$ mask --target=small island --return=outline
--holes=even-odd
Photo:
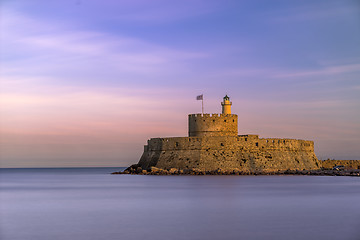
[[[248,134],[238,135],[238,116],[231,113],[231,99],[226,95],[221,103],[222,109],[222,114],[188,114],[188,137],[155,138],[151,138],[144,147],[144,151],[138,163],[133,165],[122,172],[115,172],[119,174],[150,174],[155,175],[182,174],[204,175],[209,174],[234,174],[239,175],[256,174],[300,174],[323,175],[342,175],[359,176],[360,161],[352,161],[351,163],[326,161],[326,167],[323,166],[323,161],[319,161],[314,152],[314,142],[307,140],[272,138],[259,138],[259,135]],[[332,169],[339,164],[348,166],[341,169]]]

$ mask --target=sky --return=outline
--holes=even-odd
[[[187,114],[201,112],[201,101],[196,101],[196,95],[204,94],[205,113],[221,113],[221,99],[227,93],[233,102],[232,111],[239,115],[239,134],[257,134],[261,137],[274,137],[313,140],[318,159],[360,159],[360,2],[356,0],[184,0],[180,1],[152,0],[65,0],[59,1],[37,0],[2,0],[0,7],[0,167],[80,167],[125,166],[138,162],[147,140],[153,137],[187,136]]]

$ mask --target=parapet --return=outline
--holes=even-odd
[[[238,132],[238,116],[235,114],[188,114],[189,133],[189,137],[217,136],[237,136]]]

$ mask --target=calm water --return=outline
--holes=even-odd
[[[67,240],[120,239],[124,240],[167,239],[305,239],[360,239],[360,178],[348,177],[284,176],[149,176],[111,175],[107,173],[120,169],[110,168],[75,168],[71,169],[0,169],[0,240]]]

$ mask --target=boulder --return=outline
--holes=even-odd
[[[151,167],[150,170],[152,173],[157,173],[161,172],[162,169],[154,167]]]
[[[171,168],[168,172],[171,174],[178,174],[178,169],[174,168]]]

